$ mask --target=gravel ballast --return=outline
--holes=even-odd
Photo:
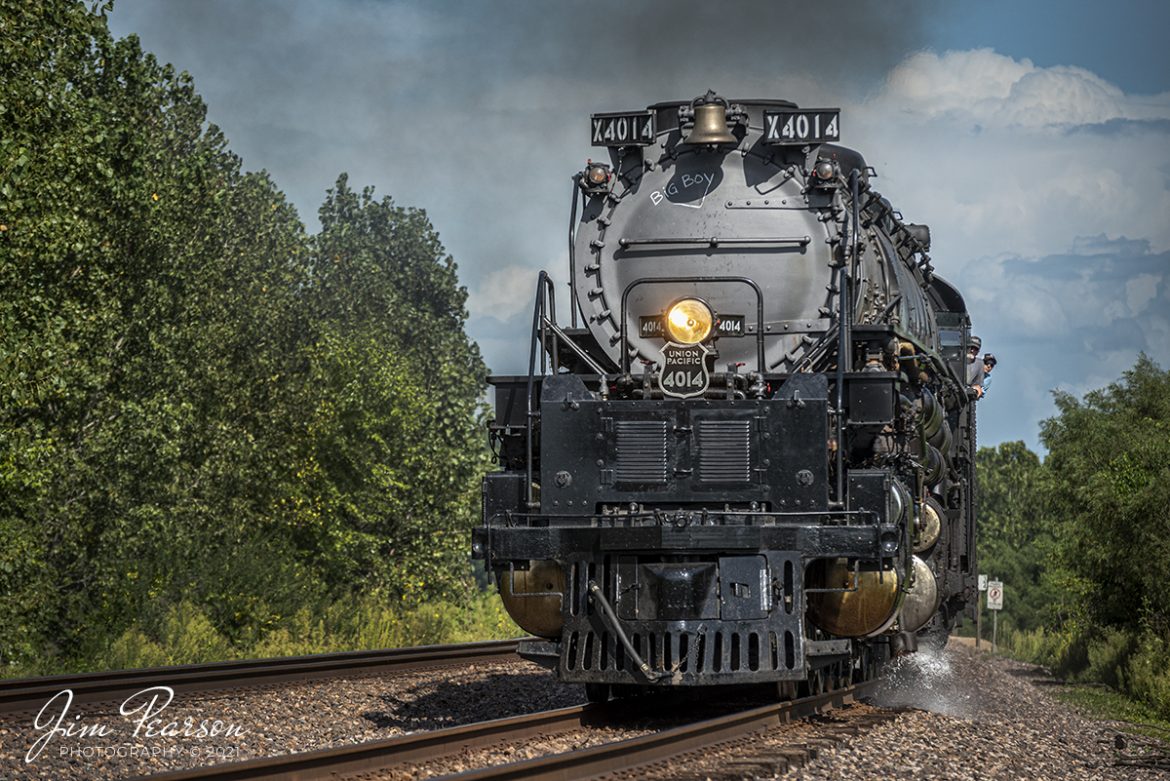
[[[827,712],[824,716],[788,724],[704,751],[677,756],[674,760],[611,776],[620,780],[703,781],[782,779],[789,781],[860,781],[864,779],[917,779],[1031,781],[1058,779],[1072,781],[1169,781],[1170,774],[1154,769],[1116,766],[1117,749],[1121,725],[1108,726],[1085,718],[1050,695],[1052,680],[1038,667],[976,652],[954,640],[945,651],[924,651],[896,660],[872,701]]]
[[[559,684],[552,674],[528,662],[481,663],[464,670],[449,667],[385,676],[370,676],[248,689],[228,694],[181,694],[157,716],[156,733],[174,721],[180,734],[147,736],[145,726],[134,735],[141,713],[127,717],[119,714],[119,703],[69,707],[61,730],[72,726],[73,735],[55,734],[35,759],[25,762],[36,741],[48,731],[34,727],[34,714],[0,718],[0,779],[114,779],[196,766],[333,747],[579,704],[584,700],[582,687]],[[204,721],[238,726],[243,732],[235,736],[197,737],[199,725]],[[63,698],[42,716],[42,725],[52,725],[65,704]],[[104,726],[107,735],[77,735],[82,726]],[[181,734],[188,718],[192,720],[191,734]]]
[[[1101,779],[1168,779],[1165,771],[1115,766],[1119,745],[1129,743],[1116,726],[1088,720],[1053,698],[1041,669],[952,644],[942,652],[924,651],[898,661],[872,703],[859,704],[711,750],[621,776],[625,778],[691,779],[780,778],[813,781],[880,778],[939,779]],[[31,715],[0,720],[0,779],[113,779],[172,769],[350,744],[582,703],[582,688],[557,683],[551,673],[524,662],[486,663],[459,672],[450,668],[246,690],[229,694],[181,696],[161,716],[165,722],[216,720],[241,727],[244,733],[233,737],[133,736],[136,717],[119,716],[116,704],[70,709],[60,728],[72,726],[72,734],[55,734],[34,761],[24,760],[45,729],[35,729]],[[414,777],[524,759],[642,733],[637,729],[568,733],[528,744],[470,751],[454,763],[417,768]],[[108,726],[108,735],[76,734],[82,726]]]
[[[694,781],[781,778],[791,781],[830,781],[872,779],[933,779],[1027,781],[1104,781],[1170,778],[1165,771],[1116,765],[1119,743],[1133,745],[1116,724],[1111,726],[1087,719],[1049,695],[1051,680],[1037,667],[977,652],[954,640],[944,651],[923,651],[897,660],[871,703],[835,710],[821,717],[789,725],[717,749],[620,776],[624,779],[646,778]]]
[[[1080,781],[1124,779],[1167,779],[1166,773],[1155,770],[1115,766],[1117,729],[1087,719],[1049,694],[1051,680],[1038,667],[974,652],[969,646],[952,641],[944,651],[923,652],[901,659],[873,701],[877,706],[910,710],[827,753],[788,777],[802,781],[826,781],[844,778],[888,778],[1037,781],[1041,779],[1066,779]]]

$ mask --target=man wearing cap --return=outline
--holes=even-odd
[[[982,390],[984,396],[988,392],[991,382],[991,375],[992,371],[997,364],[997,360],[992,353],[985,353],[983,357],[982,380]]]
[[[984,368],[978,361],[978,357],[981,346],[981,339],[977,336],[972,336],[968,349],[968,364],[967,381],[970,389],[968,394],[976,399],[982,398],[984,391]]]

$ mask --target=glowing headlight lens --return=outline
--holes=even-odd
[[[666,330],[671,340],[681,344],[697,344],[706,339],[711,332],[714,318],[711,310],[704,302],[694,299],[685,299],[673,305],[668,312],[665,321]]]

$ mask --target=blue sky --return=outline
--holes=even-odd
[[[1170,20],[1170,6],[1163,0],[1116,0],[1112,2],[1088,2],[1072,0],[981,0],[980,2],[948,3],[945,12],[931,18],[929,32],[932,48],[940,50],[991,47],[998,52],[1018,59],[1027,58],[1039,66],[1075,65],[1086,69],[1129,92],[1151,94],[1166,91],[1170,86],[1170,49],[1164,43]]]
[[[1170,368],[1170,132],[1170,3],[1133,0],[1108,3],[902,0],[811,3],[683,0],[638,3],[603,0],[551,3],[520,0],[336,0],[117,0],[110,24],[117,35],[138,33],[146,49],[192,74],[214,122],[222,127],[248,169],[267,169],[313,230],[324,192],[344,170],[354,186],[373,185],[400,204],[426,208],[469,289],[470,329],[494,372],[521,371],[532,278],[541,267],[565,281],[569,178],[592,153],[586,137],[588,114],[701,95],[708,88],[733,97],[775,97],[843,108],[843,142],[860,150],[880,174],[875,184],[911,221],[931,224],[935,268],[963,290],[984,345],[1000,358],[993,390],[981,405],[980,443],[1022,439],[1036,449],[1040,420],[1053,413],[1052,388],[1080,394],[1116,379],[1143,350]]]

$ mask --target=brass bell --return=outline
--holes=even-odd
[[[718,103],[712,102],[694,107],[694,121],[693,126],[683,143],[693,145],[728,144],[737,143],[737,139],[729,130],[726,118],[726,107]]]

